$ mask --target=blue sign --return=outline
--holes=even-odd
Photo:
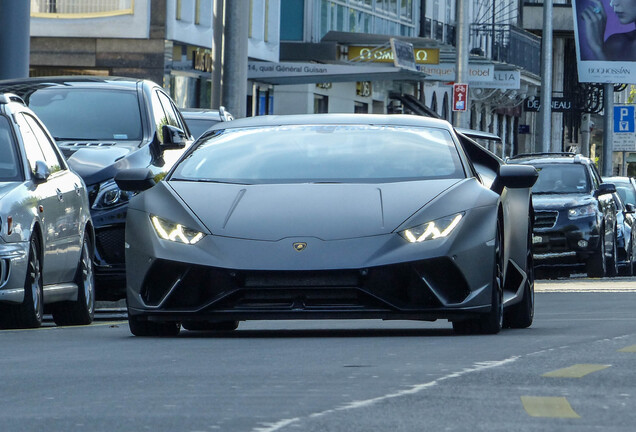
[[[620,105],[622,106],[614,106],[614,133],[634,133],[636,129],[635,126],[635,106]]]

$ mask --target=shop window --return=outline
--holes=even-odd
[[[368,104],[366,103],[359,102],[355,101],[354,104],[354,113],[368,113]]]
[[[328,113],[328,96],[316,94],[314,96],[314,113]]]

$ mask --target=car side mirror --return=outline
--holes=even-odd
[[[33,173],[34,178],[37,183],[41,183],[46,182],[49,177],[51,173],[49,168],[47,164],[43,161],[35,161],[35,167]]]
[[[626,205],[625,203],[625,212],[629,214],[632,214],[636,213],[636,207],[632,204],[631,203],[627,203]]]
[[[128,169],[120,171],[115,175],[114,180],[119,188],[124,191],[143,191],[151,188],[156,184],[155,177],[152,171],[146,168],[137,168],[135,169]]]
[[[161,145],[161,150],[180,149],[185,147],[187,138],[186,133],[181,129],[174,126],[168,125],[162,125],[162,133],[163,141]]]
[[[616,193],[616,188],[614,184],[612,183],[601,183],[598,188],[594,193],[594,197],[598,197],[603,195]]]
[[[500,185],[509,188],[531,188],[536,182],[538,177],[538,173],[534,167],[530,165],[500,165],[498,172],[497,180]]]

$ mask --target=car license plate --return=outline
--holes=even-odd
[[[535,235],[533,235],[532,241],[533,239],[533,244],[542,243],[543,241],[543,237]]]

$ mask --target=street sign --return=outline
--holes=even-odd
[[[413,46],[413,44],[406,42],[400,40],[395,38],[390,38],[390,42],[393,53],[394,66],[414,71],[417,70]]]
[[[614,105],[614,123],[613,127],[614,131],[613,138],[613,151],[636,151],[636,111],[634,105]]]
[[[614,133],[635,133],[635,110],[633,105],[614,105]]]
[[[452,111],[467,111],[468,84],[458,83],[453,83],[453,98]]]

